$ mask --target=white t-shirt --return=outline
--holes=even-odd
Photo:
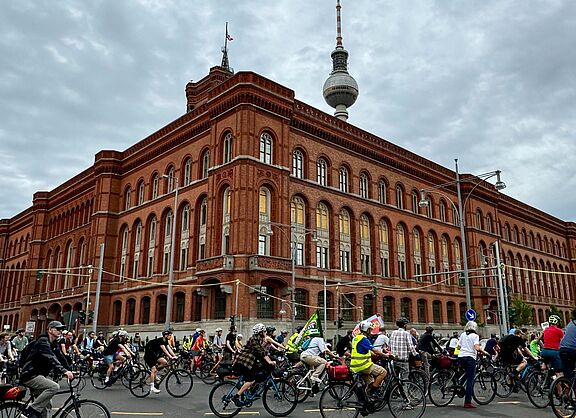
[[[478,334],[474,333],[467,334],[466,332],[461,334],[458,342],[460,346],[460,352],[457,357],[471,357],[476,359],[477,355],[477,352],[474,345],[479,344],[479,338]]]
[[[390,343],[389,337],[383,334],[379,334],[375,341],[374,342],[373,346],[378,349],[383,350],[381,349],[385,348],[389,347]]]
[[[324,339],[320,337],[313,337],[307,349],[302,352],[302,354],[312,355],[314,356],[318,356],[323,353],[326,349],[326,347]]]
[[[458,344],[458,341],[459,339],[455,337],[452,337],[449,342],[449,348],[456,348]]]

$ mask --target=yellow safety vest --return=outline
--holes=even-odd
[[[370,351],[364,354],[359,353],[357,350],[357,345],[363,338],[367,338],[363,334],[359,333],[354,338],[351,345],[352,347],[350,368],[353,372],[358,373],[368,368],[373,364]]]
[[[295,343],[294,342],[297,337],[298,337],[299,333],[297,332],[296,332],[291,336],[290,336],[288,340],[286,342],[286,349],[287,353],[292,353],[297,352],[298,349]]]

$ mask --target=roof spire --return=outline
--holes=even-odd
[[[326,101],[330,106],[335,108],[335,116],[340,119],[345,121],[349,118],[347,108],[354,104],[359,93],[358,86],[355,80],[348,72],[347,65],[348,53],[344,48],[342,42],[341,17],[341,9],[340,0],[336,0],[336,18],[337,27],[336,48],[332,51],[331,55],[333,63],[333,69],[325,83],[323,89],[323,94]]]
[[[222,49],[223,56],[222,57],[221,67],[225,70],[230,72],[233,73],[233,69],[229,66],[229,63],[227,51],[227,45],[228,41],[232,41],[234,39],[229,35],[228,30],[228,22],[226,22],[225,37],[225,43],[223,48]]]

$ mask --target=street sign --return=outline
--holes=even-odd
[[[34,334],[35,330],[36,322],[34,321],[27,321],[26,324],[25,328],[25,332],[28,334]]]
[[[465,316],[468,321],[473,321],[475,320],[477,316],[476,312],[472,309],[470,309],[466,311]]]

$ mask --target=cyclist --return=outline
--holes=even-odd
[[[372,328],[372,324],[367,321],[362,321],[359,326],[360,332],[353,338],[352,343],[351,359],[350,368],[353,372],[362,374],[367,384],[367,390],[369,395],[379,387],[386,377],[388,371],[379,365],[373,363],[372,358],[372,354],[382,357],[389,357],[384,352],[372,345],[368,338]]]
[[[302,326],[298,326],[295,331],[288,339],[285,344],[286,348],[286,355],[288,359],[292,362],[297,364],[300,363],[299,357],[300,357],[299,353],[299,349],[296,343],[296,340],[303,328]]]
[[[492,357],[496,356],[500,349],[498,340],[499,340],[496,334],[492,333],[490,339],[486,342],[485,347],[485,351],[489,353]]]
[[[327,348],[324,340],[318,332],[310,335],[311,340],[306,349],[301,353],[300,358],[301,361],[308,366],[315,369],[310,378],[314,383],[322,383],[320,376],[324,370],[328,362],[320,355],[326,354],[335,357],[337,355]]]
[[[549,326],[544,329],[542,338],[543,340],[543,347],[540,354],[541,358],[553,368],[557,377],[563,376],[562,369],[562,362],[559,355],[560,343],[565,334],[559,326],[561,320],[558,315],[553,314],[548,318]]]
[[[288,331],[285,329],[283,329],[279,335],[275,338],[276,342],[277,342],[283,345],[287,337]]]
[[[576,309],[572,311],[572,319],[566,327],[564,336],[561,341],[559,353],[563,366],[563,370],[565,377],[571,380],[573,379],[576,360]]]
[[[458,358],[466,373],[466,386],[465,393],[464,408],[472,409],[477,407],[472,402],[472,397],[474,385],[474,379],[476,368],[476,358],[478,352],[488,355],[490,355],[480,347],[479,338],[477,332],[477,323],[473,321],[469,321],[466,325],[463,333],[460,335],[458,344],[460,348]]]
[[[145,363],[149,366],[151,371],[150,376],[150,381],[148,382],[151,386],[150,391],[153,393],[160,393],[160,390],[155,387],[155,382],[158,370],[163,367],[165,367],[168,363],[165,357],[172,359],[177,358],[169,343],[169,339],[172,333],[169,329],[162,332],[162,336],[151,340],[146,344],[144,358]]]
[[[265,353],[263,345],[266,329],[265,325],[261,323],[257,323],[253,328],[253,335],[248,341],[244,348],[239,353],[236,357],[233,369],[244,378],[244,383],[237,393],[232,399],[235,405],[239,407],[243,406],[243,402],[240,396],[256,381],[256,375],[262,368],[257,364],[261,362],[265,365],[275,366],[276,362],[271,360]]]
[[[281,343],[277,342],[274,333],[276,329],[275,327],[271,326],[267,326],[266,329],[266,333],[264,342],[264,346],[267,352],[271,352],[269,351],[272,350],[284,351],[284,347]]]
[[[12,338],[11,342],[14,349],[19,353],[21,353],[29,342],[28,338],[25,336],[24,329],[19,329],[17,330],[17,334],[16,336]]]
[[[235,344],[236,338],[236,328],[234,325],[230,325],[229,333],[226,336],[224,350],[224,355],[223,357],[224,361],[229,362],[232,360],[236,352]]]
[[[215,356],[215,363],[213,367],[210,372],[210,374],[215,375],[215,371],[219,366],[223,356],[222,352],[225,345],[225,341],[222,335],[223,329],[219,327],[215,330],[216,333],[212,341],[212,345]]]
[[[115,368],[120,367],[127,357],[130,358],[135,354],[127,347],[128,338],[127,337],[128,333],[123,330],[113,333],[113,337],[103,351],[104,358],[108,366],[107,375],[104,382],[107,386],[111,384],[110,377]]]
[[[34,401],[30,403],[22,415],[22,418],[39,418],[44,415],[46,409],[51,409],[51,400],[60,388],[59,384],[46,376],[53,370],[60,374],[64,374],[70,381],[74,377],[72,372],[66,369],[63,365],[60,352],[57,341],[60,336],[61,332],[65,327],[60,321],[52,321],[48,324],[47,333],[41,335],[26,348],[21,359],[21,369],[20,382],[25,386],[29,388],[34,395]]]
[[[390,339],[390,351],[395,357],[395,366],[399,369],[400,379],[407,380],[409,375],[409,364],[408,362],[410,354],[414,356],[419,357],[411,335],[406,329],[406,327],[409,322],[407,318],[401,317],[396,322],[398,329],[392,332]]]
[[[459,337],[457,332],[453,332],[453,334],[449,341],[448,346],[448,352],[450,356],[454,356],[457,345],[458,345]]]
[[[522,336],[522,330],[519,328],[515,328],[514,335],[508,335],[501,339],[500,344],[500,352],[499,356],[505,365],[516,366],[515,373],[518,374],[527,366],[527,361],[523,355],[529,356],[535,360],[537,359],[530,351],[526,345],[526,342]]]
[[[441,348],[436,340],[433,335],[434,328],[430,326],[427,326],[424,333],[419,340],[418,344],[417,349],[421,355],[425,371],[428,376],[430,376],[430,363],[432,356],[438,352],[442,352]]]
[[[14,354],[11,343],[9,339],[9,333],[0,333],[0,365],[9,361],[12,362],[15,360]]]

